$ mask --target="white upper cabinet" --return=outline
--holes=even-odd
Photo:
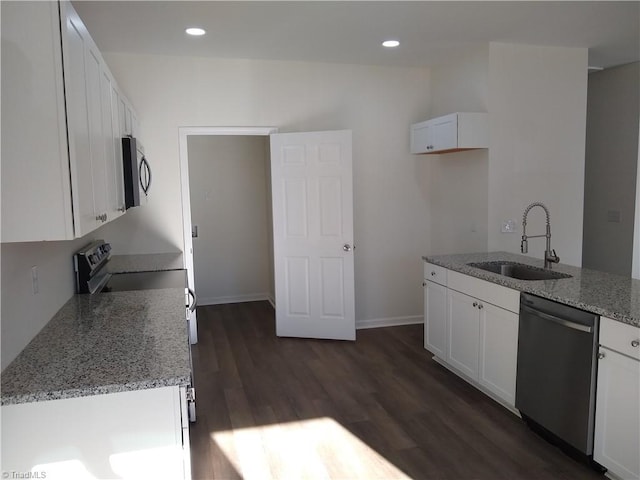
[[[120,145],[121,129],[117,111],[122,95],[100,53],[81,20],[69,2],[2,2],[2,242],[17,242],[72,239],[82,237],[106,222],[115,219],[124,212],[124,198],[121,149]]]
[[[58,4],[54,2],[1,2],[1,63],[2,71],[1,94],[1,170],[2,242],[69,239],[74,237],[69,169],[62,62],[61,41]]]
[[[472,149],[489,148],[489,137],[488,114],[484,113],[454,113],[452,114],[413,124],[410,131],[410,151],[414,154],[440,154]]]

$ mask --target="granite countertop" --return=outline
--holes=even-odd
[[[543,268],[543,261],[527,256],[504,252],[482,253],[432,256],[424,256],[423,259],[436,265],[524,292],[529,293],[614,319],[624,323],[640,327],[640,280],[613,274],[561,264],[553,264],[553,270],[570,274],[572,278],[552,280],[538,280],[534,281],[520,280],[468,266],[470,262],[511,261]]]
[[[185,297],[183,288],[104,293],[93,295],[74,295],[3,372],[1,382],[1,405],[76,397],[167,386],[187,386],[190,382],[189,349],[185,316]]]
[[[172,253],[148,254],[124,255],[113,255],[107,265],[107,270],[111,273],[122,273],[143,272],[173,270],[179,270],[184,268],[183,257],[182,252],[176,252]]]

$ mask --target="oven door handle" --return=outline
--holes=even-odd
[[[189,295],[193,298],[193,302],[189,306],[189,310],[190,312],[194,312],[196,308],[197,304],[197,297],[195,291],[190,288],[187,288]]]
[[[536,310],[526,306],[522,305],[521,310],[531,314],[545,320],[551,321],[558,324],[562,326],[589,333],[593,331],[592,327],[574,322],[561,318]]]

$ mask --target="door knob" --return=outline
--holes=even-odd
[[[346,253],[347,252],[351,251],[352,248],[350,244],[345,244],[343,245],[343,249]]]

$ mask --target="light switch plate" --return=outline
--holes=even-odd
[[[38,294],[39,292],[38,266],[32,266],[31,270],[32,282],[32,286],[33,294]]]

